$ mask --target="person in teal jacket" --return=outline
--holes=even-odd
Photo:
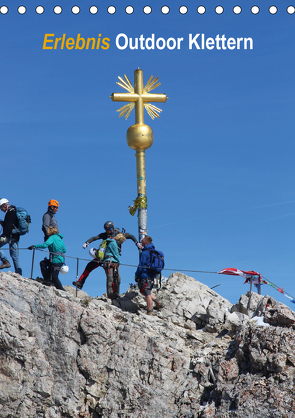
[[[119,270],[120,260],[119,250],[118,245],[121,245],[126,239],[125,235],[120,233],[115,236],[115,238],[107,238],[107,244],[103,263],[103,267],[106,274],[107,280],[107,296],[111,299],[115,299],[119,296],[120,292],[120,288],[121,278]]]
[[[120,245],[127,239],[122,233],[118,233],[114,238],[107,238],[108,243],[105,251],[105,255],[103,265],[106,275],[106,281],[107,297],[111,299],[115,299],[119,296],[120,292],[120,285],[121,279],[119,271],[120,258],[119,253],[118,245]]]
[[[28,247],[29,249],[38,248],[48,248],[52,256],[52,260],[48,263],[48,259],[46,265],[44,264],[44,260],[41,261],[40,264],[42,275],[44,279],[44,284],[48,283],[51,280],[54,285],[57,289],[64,290],[64,289],[58,277],[60,269],[65,261],[64,254],[66,250],[63,240],[63,235],[59,234],[58,229],[52,226],[47,229],[47,235],[50,237],[42,244],[38,244]]]
[[[119,234],[114,238],[107,238],[107,243],[108,243],[106,247],[104,261],[109,261],[117,263],[120,263],[120,259],[118,246],[116,241],[119,240],[117,237],[122,235],[124,234]]]

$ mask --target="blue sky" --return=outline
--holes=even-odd
[[[133,14],[127,16],[124,2],[99,2],[96,16],[89,13],[90,2],[76,3],[82,9],[78,15],[73,14],[67,1],[58,3],[64,9],[60,15],[55,15],[52,10],[56,3],[51,1],[44,2],[45,12],[40,16],[34,11],[37,4],[23,3],[27,8],[25,15],[20,15],[14,2],[8,0],[9,13],[0,16],[1,94],[0,99],[1,161],[2,170],[1,197],[7,197],[12,204],[25,207],[32,217],[30,233],[21,238],[20,248],[42,242],[41,220],[49,199],[54,198],[61,202],[57,218],[69,256],[89,259],[88,251],[82,249],[82,244],[89,238],[103,231],[103,222],[110,220],[137,236],[137,217],[129,215],[128,208],[137,196],[135,152],[126,145],[126,131],[134,122],[134,110],[126,122],[116,111],[120,106],[109,98],[112,92],[124,92],[115,82],[126,73],[133,84],[134,69],[142,68],[145,84],[152,73],[162,84],[154,92],[167,93],[168,101],[158,105],[163,110],[160,119],[153,121],[145,113],[145,122],[153,128],[154,145],[146,151],[146,169],[148,208],[148,232],[153,238],[156,248],[164,251],[168,276],[172,271],[187,270],[216,272],[228,267],[256,271],[295,297],[294,274],[295,191],[294,186],[294,17],[285,11],[290,2],[281,1],[276,15],[270,15],[266,2],[254,3],[261,8],[257,15],[251,14],[249,1],[219,3],[224,7],[224,14],[217,15],[211,1],[203,1],[207,13],[198,15],[196,2],[169,3],[170,11],[166,16],[160,12],[165,3],[136,1]],[[45,33],[76,38],[79,33],[83,38],[102,36],[110,39],[108,50],[42,50]],[[254,43],[253,50],[188,50],[188,35],[198,33],[214,38],[218,36],[252,38]],[[132,38],[143,37],[185,38],[180,50],[118,50],[115,37],[121,32]],[[220,284],[216,291],[234,303],[249,289],[242,278],[212,274],[186,273],[211,287]],[[105,277],[102,269],[98,269],[89,276],[84,288],[92,296],[101,295],[105,290]],[[123,244],[122,264],[137,265],[138,251],[130,240]],[[135,268],[121,266],[122,292],[133,282]],[[21,249],[21,261],[24,275],[30,277],[32,252]],[[76,278],[76,259],[66,258],[71,271],[60,278],[65,286]],[[270,286],[265,286],[261,290],[294,309],[294,304]],[[39,274],[38,262],[44,254],[37,253],[33,277]],[[238,4],[243,8],[241,14],[235,15],[231,9]],[[148,4],[152,7],[152,14],[145,15],[142,8]],[[188,7],[188,14],[181,15],[178,8],[184,4]],[[106,8],[112,4],[117,13],[109,15]],[[79,275],[83,271],[86,261],[79,261]]]

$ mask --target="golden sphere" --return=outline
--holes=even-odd
[[[127,131],[127,143],[129,147],[135,150],[145,150],[149,148],[150,148],[153,143],[153,132],[151,128],[147,125],[143,124],[137,124],[130,126]]]

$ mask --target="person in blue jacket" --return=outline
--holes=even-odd
[[[152,242],[152,238],[146,235],[141,241],[143,248],[140,257],[139,265],[136,271],[135,276],[135,280],[137,281],[140,292],[144,295],[147,303],[147,314],[152,316],[153,308],[153,302],[155,302],[156,307],[159,309],[163,307],[162,303],[155,295],[151,293],[153,287],[153,283],[154,279],[158,273],[155,271],[149,270],[148,267],[150,266],[151,254],[149,250],[154,250],[155,248]]]
[[[44,261],[43,259],[40,263],[41,270],[44,280],[44,284],[50,282],[50,275],[52,282],[57,289],[64,290],[64,289],[58,277],[60,269],[63,265],[65,261],[64,254],[66,250],[63,240],[63,235],[59,234],[58,229],[52,226],[47,229],[47,234],[49,238],[42,244],[33,245],[27,248],[29,249],[38,248],[48,248],[52,257],[49,267],[42,264]]]

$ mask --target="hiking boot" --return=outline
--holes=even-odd
[[[9,268],[11,267],[11,265],[8,260],[4,260],[6,261],[3,261],[2,265],[0,265],[0,269]]]
[[[155,302],[155,307],[158,309],[162,309],[164,306],[163,302],[159,301]]]
[[[151,310],[147,310],[147,315],[152,316],[153,316],[153,311]]]
[[[43,280],[41,283],[46,286],[54,286],[53,282],[50,280]]]
[[[82,289],[83,285],[83,282],[81,281],[73,281],[72,284],[79,289]]]

